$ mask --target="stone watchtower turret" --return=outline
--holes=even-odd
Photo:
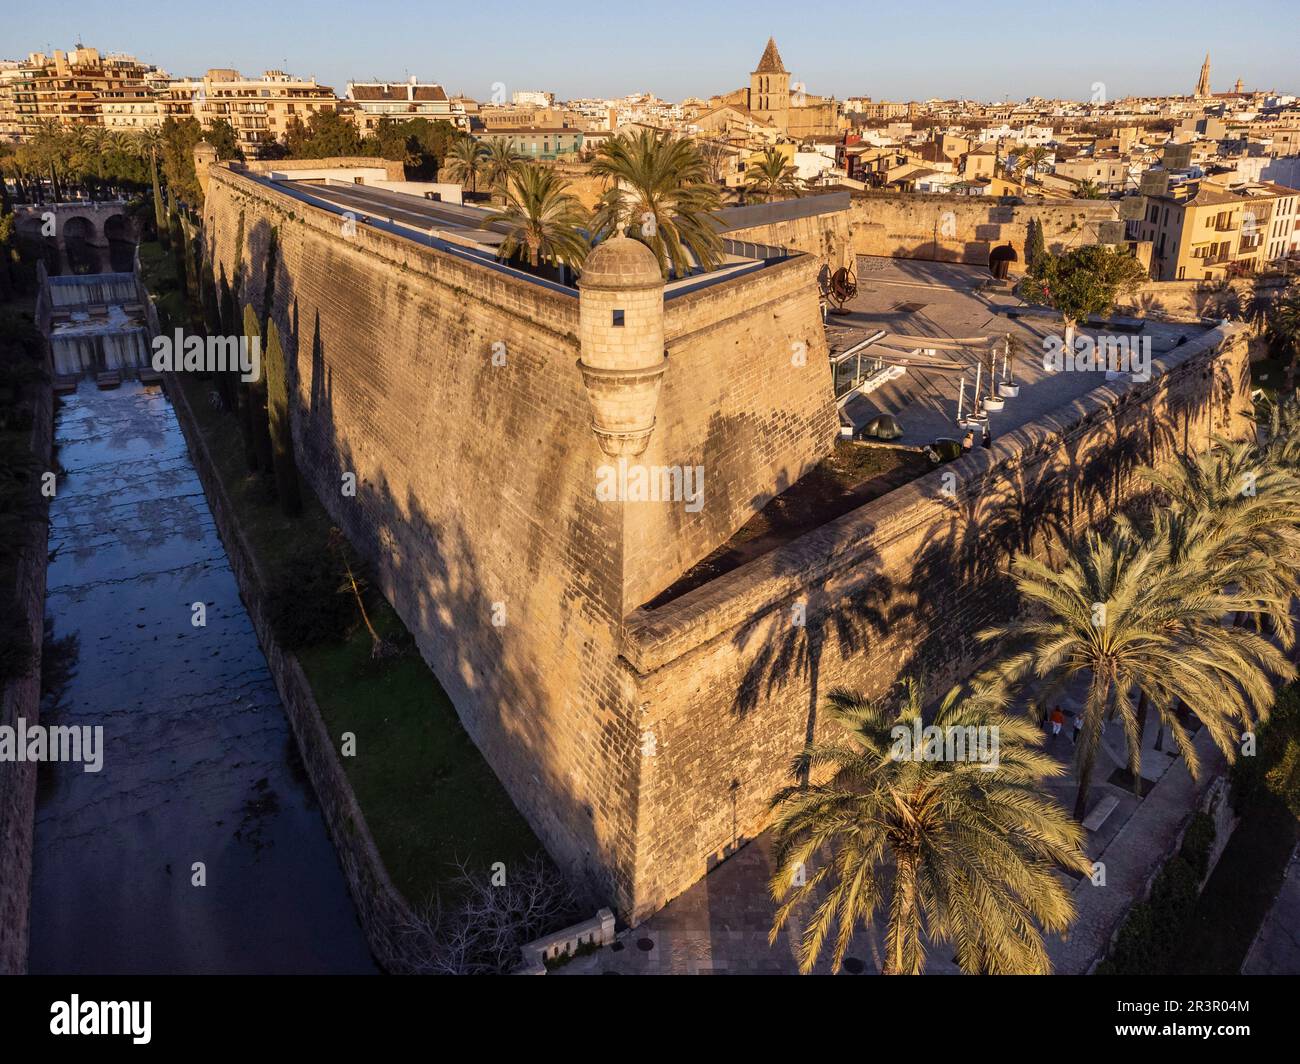
[[[653,430],[662,377],[667,365],[664,343],[664,279],[654,254],[643,244],[621,235],[602,241],[585,260],[579,281],[581,357],[579,363],[592,411],[592,427],[603,452],[609,456],[638,456],[645,451]]]
[[[218,151],[212,144],[203,139],[194,146],[192,152],[196,175],[202,192],[206,199],[209,178],[208,173],[209,167],[218,161]]]

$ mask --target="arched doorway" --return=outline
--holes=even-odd
[[[1018,261],[1018,256],[1014,248],[1009,243],[994,248],[990,253],[989,264],[990,271],[994,278],[1001,280],[1007,279],[1009,270],[1011,264]]]

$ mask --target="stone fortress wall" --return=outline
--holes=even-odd
[[[581,299],[566,292],[360,224],[348,237],[338,216],[225,167],[213,167],[205,204],[205,240],[218,277],[240,278],[241,300],[261,309],[272,230],[277,246],[271,311],[291,366],[292,420],[300,470],[338,524],[375,566],[377,582],[411,629],[472,737],[560,865],[582,875],[626,915],[642,909],[634,876],[638,837],[642,709],[618,651],[622,619],[731,534],[782,485],[791,483],[831,449],[837,426],[810,259],[789,259],[727,282],[732,299],[705,287],[657,304],[662,340],[653,357],[666,359],[651,438],[638,463],[704,467],[707,504],[694,513],[679,505],[598,500],[596,471],[618,460],[600,449],[580,360]],[[339,490],[345,471],[357,475],[355,498]],[[626,336],[640,335],[642,323],[627,309]]]
[[[1039,542],[1052,523],[1082,525],[1130,489],[1128,470],[1143,455],[1204,446],[1211,432],[1239,429],[1245,404],[1244,344],[1226,328],[1184,345],[1150,384],[1109,386],[1058,412],[653,611],[642,607],[832,449],[837,424],[815,282],[820,259],[801,255],[657,302],[655,283],[639,279],[620,297],[613,269],[579,297],[364,226],[345,237],[338,216],[220,166],[211,170],[203,231],[218,272],[241,276],[244,301],[261,306],[271,231],[279,243],[271,308],[291,366],[293,427],[300,468],[333,517],[375,566],[379,585],[409,626],[473,738],[551,853],[635,923],[655,911],[763,826],[769,795],[787,781],[789,761],[817,725],[816,702],[836,683],[882,693],[905,671],[925,667],[934,690],[966,673],[977,657],[971,634],[1010,602],[998,570],[1011,546]],[[704,506],[597,500],[597,471],[623,461],[657,467],[703,466]],[[955,500],[937,490],[943,473],[960,479]],[[339,492],[343,472],[357,474],[356,498]],[[495,345],[504,343],[505,366],[492,364]],[[806,624],[789,623],[801,603]]]
[[[641,780],[643,817],[638,872],[646,913],[655,911],[764,828],[772,793],[791,782],[790,760],[810,736],[827,737],[819,718],[819,703],[832,688],[847,687],[880,697],[905,675],[922,677],[932,698],[975,671],[986,653],[973,637],[983,626],[1013,614],[1014,595],[1005,571],[1012,551],[1024,548],[1042,556],[1049,537],[1096,522],[1137,487],[1134,467],[1170,454],[1207,448],[1214,434],[1237,435],[1249,430],[1249,377],[1244,330],[1226,326],[1204,334],[1155,364],[1162,374],[1146,384],[1110,384],[957,460],[654,610],[641,609],[628,618],[622,652],[635,674],[638,697],[647,708],[642,727],[656,739]]]
[[[37,788],[37,764],[32,761],[0,760],[0,975],[24,974],[28,964],[31,879]],[[47,499],[38,494],[33,480],[31,501],[40,515],[30,523],[31,535],[20,556],[16,569],[12,600],[4,604],[5,612],[26,624],[35,651],[24,674],[0,685],[0,726],[16,729],[19,718],[25,720],[29,728],[40,724],[41,682],[49,530]],[[31,435],[31,451],[39,471],[53,468],[53,391],[46,383],[36,400]]]
[[[1013,206],[1000,204],[995,199],[947,194],[930,195],[874,192],[853,197],[849,213],[853,252],[863,255],[921,259],[988,265],[991,250],[1008,242],[1019,257],[1012,270],[1024,270],[1026,233],[1029,219],[1036,216],[1043,225],[1045,245],[1053,252],[1099,242],[1099,222],[1118,218],[1115,205],[1106,201],[1074,200]]]

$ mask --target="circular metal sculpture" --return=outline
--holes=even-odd
[[[831,309],[831,313],[838,314],[849,314],[844,305],[857,295],[857,284],[856,277],[852,270],[841,266],[831,274],[828,281],[822,281],[822,295],[834,304]]]

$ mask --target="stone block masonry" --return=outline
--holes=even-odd
[[[1117,219],[1117,207],[1108,201],[1076,200],[1007,206],[987,197],[873,192],[853,198],[849,213],[853,252],[861,255],[957,262],[987,266],[992,249],[1008,243],[1016,253],[1015,271],[1025,269],[1025,244],[1029,219],[1036,218],[1043,224],[1045,247],[1054,253],[1098,242],[1100,221]]]
[[[1011,553],[1019,548],[1047,557],[1062,534],[1098,523],[1137,488],[1134,468],[1176,453],[1207,449],[1215,435],[1240,436],[1250,430],[1249,376],[1243,330],[1216,328],[1157,362],[1153,381],[1106,386],[961,458],[655,610],[640,609],[627,619],[623,651],[644,709],[642,726],[656,738],[641,779],[642,816],[638,882],[649,913],[666,903],[766,826],[770,795],[791,782],[790,759],[810,737],[825,738],[818,711],[825,693],[839,686],[881,697],[904,675],[922,676],[932,697],[971,674],[985,659],[974,633],[1013,612],[1015,592],[1005,572]]]
[[[300,470],[335,521],[374,563],[378,584],[402,617],[489,763],[560,866],[586,879],[626,917],[638,911],[635,862],[643,736],[637,695],[618,649],[623,616],[661,591],[830,450],[837,425],[810,259],[793,259],[650,306],[662,316],[667,364],[648,447],[636,460],[654,467],[704,466],[707,504],[695,513],[680,505],[597,499],[598,470],[611,462],[592,428],[592,408],[581,369],[579,297],[507,271],[363,225],[350,233],[340,217],[224,167],[212,168],[205,207],[205,245],[218,277],[237,280],[242,301],[275,318],[290,365],[291,413]],[[607,320],[635,343],[656,335],[637,321],[640,304],[628,304],[623,318]],[[272,285],[264,274],[273,229],[278,250]]]
[[[0,761],[0,974],[23,974],[27,970],[30,895],[37,766],[31,762]],[[12,600],[3,607],[25,621],[37,653],[27,673],[0,687],[0,725],[13,727],[20,717],[30,726],[38,724],[41,693],[41,659],[48,545],[48,523],[42,498],[42,517],[31,524],[31,537],[19,559]],[[31,446],[39,472],[52,468],[53,424],[53,392],[45,384],[35,404]]]
[[[203,231],[214,269],[278,324],[289,364],[292,423],[301,472],[333,518],[373,563],[378,584],[411,630],[470,734],[555,860],[605,896],[625,921],[644,919],[762,826],[769,795],[785,781],[790,758],[817,728],[816,702],[836,682],[882,692],[904,671],[924,664],[936,684],[964,674],[977,659],[970,635],[1009,602],[997,570],[1010,546],[1044,539],[1035,499],[1073,526],[1099,518],[1126,492],[1134,454],[1204,447],[1209,432],[1239,425],[1246,390],[1237,338],[1225,330],[1184,346],[1150,385],[1106,389],[949,467],[962,481],[954,501],[938,495],[933,478],[911,484],[652,612],[641,608],[830,452],[838,428],[816,288],[819,259],[801,254],[660,301],[626,249],[604,263],[613,289],[576,294],[363,224],[350,234],[337,214],[248,176],[218,166],[210,170]],[[621,456],[652,469],[703,467],[704,506],[597,498],[598,470],[617,460],[624,422],[638,437]],[[643,402],[661,373],[649,414],[618,397],[618,365]],[[264,276],[272,231],[278,248],[271,285]],[[622,299],[615,264],[632,278]],[[802,603],[806,626],[785,623]]]

